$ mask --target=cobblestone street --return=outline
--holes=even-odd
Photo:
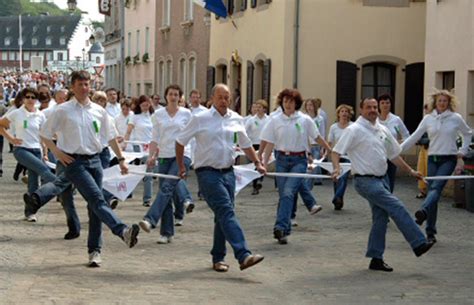
[[[298,208],[298,226],[294,230],[287,245],[278,245],[271,235],[276,210],[277,194],[273,187],[273,180],[266,179],[260,195],[251,197],[249,188],[243,189],[236,199],[236,211],[244,229],[251,251],[265,255],[265,259],[260,265],[242,272],[229,246],[227,260],[231,267],[228,273],[216,273],[211,268],[209,251],[212,243],[213,216],[204,201],[197,201],[196,209],[186,217],[182,227],[178,227],[172,244],[160,245],[156,243],[160,231],[141,232],[136,248],[129,249],[105,227],[102,268],[87,268],[87,215],[84,201],[80,195],[75,196],[83,226],[80,238],[70,241],[63,240],[63,236],[67,231],[64,214],[59,203],[53,200],[38,213],[38,223],[28,223],[22,220],[23,203],[22,196],[26,189],[25,185],[12,179],[14,160],[12,154],[4,153],[4,174],[0,181],[0,304],[274,304],[473,304],[474,296],[474,228],[473,213],[451,207],[452,199],[443,197],[439,210],[438,242],[430,252],[417,259],[392,221],[389,225],[385,260],[395,269],[393,273],[368,271],[369,260],[364,257],[371,220],[369,206],[355,191],[350,183],[342,212],[334,211],[331,202],[333,184],[328,181],[313,190],[324,210],[312,217],[301,204]],[[119,205],[116,212],[127,223],[137,223],[146,211],[140,200],[143,189],[140,184],[132,199]],[[416,183],[410,178],[398,178],[395,192],[413,213],[422,202],[416,198]],[[198,192],[195,177],[191,172],[190,187],[194,195]],[[157,192],[157,181],[153,188]]]

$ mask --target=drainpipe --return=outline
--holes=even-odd
[[[294,29],[295,27],[294,38],[294,64],[293,71],[294,75],[293,80],[293,88],[298,88],[298,75],[299,69],[298,71],[299,59],[299,38],[300,16],[300,0],[296,0],[295,5],[295,22]]]
[[[125,91],[125,62],[124,64],[125,58],[125,0],[120,0],[120,14],[121,32],[120,49],[121,53],[120,60],[121,63],[120,68],[120,89],[122,93],[125,97],[126,96]]]

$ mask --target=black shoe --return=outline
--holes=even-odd
[[[416,256],[419,257],[425,253],[430,250],[430,249],[434,244],[434,242],[429,240],[425,243],[418,247],[414,249],[413,250]]]
[[[274,238],[278,240],[278,243],[283,245],[288,243],[287,236],[282,230],[280,230],[276,229],[275,231],[274,229]]]
[[[343,208],[344,204],[343,199],[338,197],[336,197],[333,201],[335,211],[336,210],[341,210]]]
[[[80,235],[80,233],[79,232],[75,232],[69,231],[64,235],[64,239],[66,240],[70,240],[78,238]]]
[[[379,271],[392,272],[393,270],[394,269],[387,264],[381,259],[376,258],[372,258],[369,267],[370,270],[375,270]]]
[[[427,236],[427,240],[432,242],[435,243],[437,242],[437,240],[434,234],[428,234]]]
[[[251,194],[252,195],[258,195],[259,194],[259,190],[256,188],[254,188]]]
[[[117,198],[113,198],[110,202],[110,206],[112,210],[116,209],[119,203],[119,200]]]
[[[422,225],[425,220],[427,219],[427,215],[425,211],[421,210],[419,210],[415,212],[415,216],[416,220],[415,221],[418,225]]]
[[[0,177],[4,176],[3,175],[3,171],[4,170],[0,169]]]
[[[26,216],[36,214],[40,207],[39,201],[36,195],[34,194],[30,195],[27,193],[26,192],[23,196],[25,207],[25,214]]]
[[[19,175],[20,177],[21,171],[22,169],[20,167],[17,167],[16,166],[15,171],[13,175],[13,179],[16,181],[20,180],[19,179]]]

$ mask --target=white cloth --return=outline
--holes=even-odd
[[[269,143],[273,143],[276,150],[288,152],[295,152],[310,151],[309,144],[309,140],[316,140],[320,135],[315,124],[310,117],[297,111],[290,116],[288,116],[282,112],[273,116],[266,125],[261,134],[261,139]]]
[[[339,123],[335,122],[337,123],[332,124],[329,130],[328,136],[327,140],[334,146],[339,140],[342,134],[345,129],[340,127]],[[349,121],[348,126],[346,126],[346,128],[352,124],[354,122]]]
[[[101,152],[103,148],[102,139],[112,140],[110,128],[112,128],[108,115],[104,108],[88,100],[85,106],[81,104],[74,98],[69,101],[57,106],[56,109],[41,129],[40,133],[44,138],[51,139],[57,134],[57,147],[64,152],[71,154],[82,154],[93,155]]]
[[[426,114],[413,134],[401,144],[403,150],[406,150],[413,146],[422,136],[427,131],[430,142],[428,151],[428,155],[455,155],[459,153],[463,155],[467,153],[471,140],[472,134],[472,130],[466,123],[460,114],[452,112],[448,110],[440,114],[439,115],[435,109],[431,114]],[[462,134],[463,143],[459,150],[456,145],[456,141],[459,134]]]
[[[10,126],[14,127],[16,138],[22,139],[22,144],[17,146],[28,148],[36,148],[41,149],[41,140],[39,134],[40,129],[43,125],[45,123],[46,119],[43,113],[37,109],[33,112],[29,112],[23,104],[20,108],[6,114],[5,116],[10,122]]]
[[[129,121],[129,125],[133,125],[134,127],[131,137],[132,140],[138,141],[142,141],[148,143],[150,143],[152,139],[152,132],[153,126],[150,113],[142,113],[133,115]]]
[[[47,120],[55,110],[55,109],[57,105],[56,102],[52,107],[51,103],[46,109],[42,110],[42,111],[45,116]]]
[[[263,129],[269,120],[269,117],[265,114],[262,118],[258,117],[258,115],[253,116],[248,119],[245,123],[245,128],[248,135],[252,142],[252,144],[260,144],[260,139],[261,133]]]
[[[108,114],[114,118],[115,118],[121,114],[121,108],[119,103],[117,102],[114,104],[107,102],[106,106],[105,108]]]
[[[400,146],[387,128],[376,121],[375,124],[360,116],[355,123],[346,128],[333,150],[341,156],[347,154],[351,161],[351,168],[353,174],[382,176],[386,174],[387,168],[387,159],[392,160],[400,154],[401,150]]]
[[[118,137],[119,134],[118,133],[117,128],[116,130],[114,119],[107,113],[108,118],[110,126],[109,135],[106,137],[101,139],[101,142],[104,148],[109,146],[108,142],[110,138],[111,139]]]
[[[126,133],[128,128],[128,125],[132,116],[133,116],[133,112],[130,112],[128,116],[126,118],[121,112],[116,118],[115,116],[114,123],[116,128],[119,135],[124,136],[125,136]]]
[[[403,122],[400,117],[394,114],[390,113],[389,113],[386,119],[387,120],[383,120],[379,117],[378,119],[379,123],[380,123],[388,128],[391,133],[397,140],[401,139],[403,141],[407,139],[410,135],[408,130]]]
[[[173,117],[170,116],[165,106],[154,113],[152,117],[153,131],[152,141],[158,144],[159,152],[159,158],[172,158],[176,156],[176,139],[180,133],[189,122],[191,120],[192,116],[191,112],[186,108],[180,107]],[[188,143],[185,148],[185,155],[190,158],[191,156],[191,149]]]
[[[195,115],[199,113],[204,111],[208,111],[209,109],[201,105],[197,106],[199,107],[191,107],[190,109],[192,114]]]
[[[215,168],[228,168],[234,164],[234,154],[236,143],[242,148],[250,148],[252,144],[245,130],[242,117],[232,110],[228,109],[224,117],[213,107],[208,111],[202,112],[192,118],[189,123],[183,130],[178,137],[176,141],[180,144],[185,146],[194,137],[196,140],[196,146],[194,166],[196,168],[207,166]]]

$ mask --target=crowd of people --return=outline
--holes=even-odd
[[[437,242],[437,205],[447,180],[430,181],[422,190],[424,202],[412,218],[403,203],[393,194],[397,167],[422,181],[425,174],[413,170],[399,155],[414,145],[425,135],[429,141],[429,148],[425,151],[427,176],[443,176],[461,172],[465,155],[471,142],[472,130],[455,110],[456,97],[448,91],[440,90],[430,95],[427,113],[414,133],[410,135],[402,120],[391,112],[392,97],[388,94],[361,100],[359,107],[360,116],[354,121],[354,108],[343,103],[335,109],[336,122],[330,125],[319,98],[303,98],[297,89],[284,89],[278,94],[274,111],[269,113],[268,100],[254,101],[248,116],[243,117],[231,109],[232,100],[229,88],[223,84],[216,84],[212,90],[210,100],[203,105],[200,92],[193,89],[187,97],[178,85],[170,85],[164,91],[163,102],[159,95],[128,98],[112,87],[100,92],[90,88],[90,75],[85,71],[74,71],[68,80],[62,73],[41,74],[37,73],[8,74],[0,76],[1,111],[0,128],[2,151],[4,137],[12,146],[12,152],[18,164],[14,174],[15,181],[26,170],[27,191],[24,195],[25,221],[38,222],[38,211],[56,196],[64,208],[68,230],[63,238],[70,240],[80,236],[81,228],[74,201],[74,193],[80,193],[87,203],[89,222],[87,247],[90,267],[101,266],[102,222],[130,248],[137,243],[140,230],[149,233],[160,225],[158,243],[167,244],[173,241],[174,227],[183,225],[185,215],[193,212],[195,204],[186,179],[190,170],[195,170],[199,188],[199,197],[204,199],[214,214],[214,239],[211,253],[213,270],[226,273],[230,266],[226,261],[226,241],[230,244],[242,271],[259,263],[265,257],[251,252],[234,209],[236,180],[233,165],[244,160],[236,152],[241,151],[258,172],[265,175],[274,159],[277,175],[275,182],[279,197],[273,235],[280,245],[287,244],[296,220],[298,193],[311,216],[323,210],[317,202],[312,186],[321,184],[322,170],[313,163],[329,158],[333,165],[334,193],[332,203],[337,211],[344,208],[344,196],[350,173],[341,171],[341,163],[350,163],[356,191],[369,202],[372,213],[372,223],[366,256],[371,259],[369,269],[387,271],[394,270],[384,261],[385,239],[389,217],[393,220],[417,256],[424,254]],[[159,178],[159,191],[153,192],[153,177],[144,175],[142,203],[148,210],[136,224],[127,225],[114,213],[120,201],[102,187],[103,170],[117,164],[124,175],[129,172],[123,151],[142,154],[132,163],[143,164],[148,172],[182,177],[181,179]],[[252,195],[259,196],[264,176],[252,182]],[[456,142],[461,135],[462,145],[458,149]],[[420,229],[426,220],[426,235]],[[297,174],[313,174],[304,179]],[[56,164],[54,170],[47,164]]]

